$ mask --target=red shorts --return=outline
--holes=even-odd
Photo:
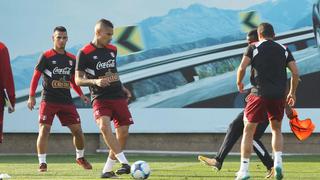
[[[269,120],[276,120],[280,121],[283,119],[284,113],[285,100],[283,99],[269,99],[251,94],[247,96],[247,104],[245,108],[244,114],[244,118],[249,122],[257,123],[262,122],[266,120],[265,115],[266,112]]]
[[[80,124],[80,118],[78,113],[74,104],[59,104],[42,101],[40,105],[39,116],[39,123],[43,123],[45,124],[52,125],[53,120],[55,115],[57,115],[62,125],[62,126],[66,126],[74,124]]]
[[[132,124],[134,123],[130,112],[128,108],[128,104],[126,99],[118,99],[114,100],[106,99],[97,99],[93,101],[93,106],[94,116],[96,120],[103,116],[109,116],[112,120],[113,118],[114,126],[115,128]]]

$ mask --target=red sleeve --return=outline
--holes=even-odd
[[[35,70],[32,78],[30,86],[30,90],[29,95],[31,96],[35,96],[35,92],[37,88],[39,80],[41,76],[41,72],[37,70]]]
[[[5,88],[8,94],[10,101],[13,106],[15,105],[15,90],[13,76],[11,67],[10,63],[10,59],[8,49],[4,46],[2,46],[2,49],[0,46],[0,56],[2,69],[1,70],[1,75],[3,82],[3,88]]]
[[[77,94],[81,97],[83,94],[82,90],[81,90],[80,86],[77,86],[75,82],[74,75],[72,75],[70,82],[71,87],[72,87]]]

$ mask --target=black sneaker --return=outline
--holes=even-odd
[[[101,173],[101,178],[111,178],[114,179],[119,177],[117,176],[116,175],[113,171],[112,171],[110,172],[106,172],[102,174]]]
[[[130,165],[126,164],[122,164],[122,167],[116,171],[116,173],[117,175],[128,174],[130,173]]]

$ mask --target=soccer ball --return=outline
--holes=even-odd
[[[134,162],[131,167],[131,174],[134,179],[147,179],[149,176],[151,171],[149,165],[144,161],[139,160],[139,161]]]

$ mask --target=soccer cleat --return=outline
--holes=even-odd
[[[266,173],[265,179],[268,179],[274,177],[275,171],[274,173],[274,169],[272,166],[272,168],[267,170],[267,175]]]
[[[276,180],[282,180],[283,179],[282,168],[280,167],[275,167],[275,176]]]
[[[113,171],[112,171],[110,172],[106,172],[101,174],[101,178],[108,178],[115,179],[119,177],[117,176],[116,175]]]
[[[117,175],[128,174],[130,173],[130,165],[126,164],[122,164],[121,168],[116,171],[116,173]]]
[[[198,160],[206,165],[213,167],[215,170],[219,171],[221,169],[222,165],[219,161],[214,158],[211,158],[213,159],[203,156],[199,155],[198,158]]]
[[[88,170],[92,169],[92,165],[83,157],[81,158],[76,159],[77,164],[78,164],[83,167],[83,168]]]
[[[45,163],[41,163],[39,166],[39,167],[38,171],[41,172],[46,172],[47,170],[47,164]]]
[[[246,180],[250,179],[250,177],[248,173],[246,172],[247,173],[242,172],[238,172],[237,175],[236,179],[234,180]]]

